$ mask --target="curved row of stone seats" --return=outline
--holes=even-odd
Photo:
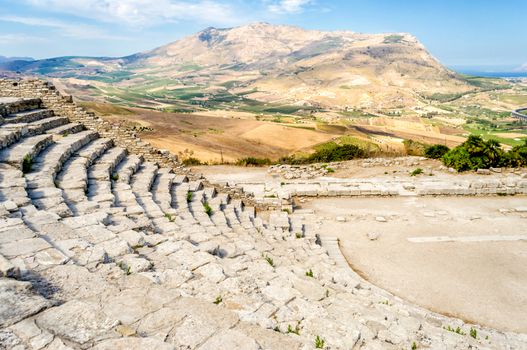
[[[111,176],[117,164],[119,164],[125,157],[127,153],[125,149],[120,147],[115,147],[108,150],[98,158],[95,161],[89,169],[88,174],[88,199],[96,202],[103,207],[107,208],[113,205],[115,200],[115,197],[112,191],[112,187]]]
[[[72,156],[64,165],[61,172],[57,175],[56,180],[57,187],[63,190],[63,195],[69,207],[72,211],[74,215],[84,214],[92,212],[100,207],[98,203],[95,203],[89,200],[86,194],[88,191],[88,174],[86,169],[90,167],[96,159],[113,146],[113,140],[105,138],[100,138],[83,147]]]
[[[97,138],[98,134],[93,131],[83,131],[64,137],[59,138],[43,150],[31,160],[31,169],[26,175],[27,186],[29,195],[36,207],[41,210],[46,210],[54,212],[63,217],[72,216],[71,211],[64,201],[62,190],[56,187],[55,178],[65,161],[73,154],[81,148]]]
[[[0,162],[11,164],[19,169],[23,169],[24,162],[26,162],[26,168],[30,165],[36,154],[53,142],[53,138],[52,135],[37,135],[32,137],[22,139],[20,142],[16,142],[0,151]],[[30,170],[28,168],[24,170]]]
[[[186,182],[184,177],[171,176],[170,170],[122,154],[95,137],[81,146],[81,133],[57,138],[48,148],[34,153],[39,165],[28,174],[33,187],[26,185],[23,172],[4,162],[0,168],[0,192],[2,197],[17,199],[2,202],[0,230],[0,263],[7,266],[2,273],[32,281],[40,297],[22,282],[0,278],[0,305],[9,305],[9,312],[0,306],[0,340],[10,348],[87,348],[112,349],[117,348],[282,349],[311,349],[317,338],[327,347],[337,349],[391,349],[410,348],[415,341],[420,347],[444,349],[476,347],[520,349],[527,341],[516,335],[499,333],[477,327],[479,340],[446,331],[442,327],[468,327],[462,321],[439,316],[408,304],[363,282],[345,267],[338,265],[312,237],[304,238],[291,234],[292,228],[285,225],[268,224],[254,214],[254,209],[202,185],[201,181]],[[87,191],[109,188],[115,200],[89,214],[71,209],[70,217],[62,217],[37,206],[38,199],[30,200],[26,193],[37,193],[42,185],[45,192],[55,181],[61,190],[53,192],[70,208],[76,203],[69,195],[64,179],[72,179],[76,171],[82,180],[96,173],[87,184]],[[71,164],[79,157],[85,157],[78,172]],[[15,184],[13,193],[4,182]],[[162,230],[170,222],[174,230]],[[129,210],[136,205],[142,210]],[[91,200],[98,203],[96,195]]]

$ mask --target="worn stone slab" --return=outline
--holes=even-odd
[[[39,315],[36,319],[37,325],[60,337],[74,342],[79,344],[83,344],[98,338],[107,337],[112,329],[120,323],[117,319],[109,317],[102,312],[101,308],[97,303],[84,301],[72,300],[60,306],[49,309]]]
[[[34,254],[41,250],[51,248],[51,245],[41,238],[28,238],[30,239],[25,239],[14,242],[5,243],[0,246],[0,254],[9,257],[24,256],[30,254]]]
[[[22,282],[6,278],[0,278],[0,328],[6,327],[37,313],[51,304],[48,301],[33,291],[29,282]]]

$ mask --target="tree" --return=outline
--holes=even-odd
[[[459,171],[475,170],[483,168],[497,167],[512,162],[510,156],[502,150],[499,143],[495,140],[483,140],[480,136],[470,135],[464,143],[445,153],[442,159],[445,165],[453,168]]]

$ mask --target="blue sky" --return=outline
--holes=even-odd
[[[121,56],[151,49],[211,26],[220,27],[230,27],[257,21],[264,21],[275,24],[289,24],[317,30],[349,30],[368,33],[389,32],[409,32],[418,37],[436,57],[449,66],[486,66],[490,69],[511,69],[527,64],[527,0],[521,0],[291,0],[68,0],[0,0],[0,56],[31,56],[37,58],[71,55],[110,56]]]

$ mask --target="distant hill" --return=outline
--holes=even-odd
[[[414,36],[404,33],[378,34],[363,34],[346,31],[330,32],[307,30],[296,27],[255,23],[250,25],[227,29],[209,28],[190,36],[150,51],[119,58],[65,57],[33,61],[15,61],[0,63],[0,70],[17,71],[27,74],[40,74],[56,79],[63,89],[81,96],[128,104],[156,107],[175,106],[180,109],[199,108],[228,108],[233,105],[253,106],[255,111],[261,110],[259,104],[275,106],[294,106],[305,108],[322,108],[343,109],[350,107],[402,108],[417,105],[422,97],[464,93],[473,89],[464,79],[438,62]]]
[[[15,61],[33,61],[34,59],[30,57],[11,57],[1,56],[0,54],[0,63],[10,62]]]

